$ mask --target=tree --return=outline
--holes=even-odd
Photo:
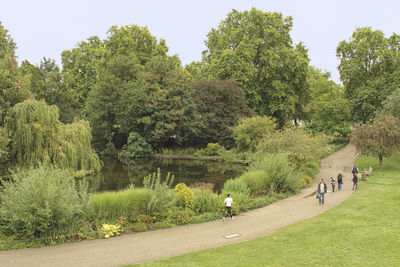
[[[389,38],[385,38],[383,32],[379,30],[374,31],[369,27],[365,27],[356,29],[349,41],[341,41],[338,46],[336,52],[340,62],[338,67],[341,79],[345,89],[345,95],[349,102],[351,109],[352,120],[355,122],[359,121],[366,122],[375,116],[377,111],[382,108],[382,103],[400,84],[400,35],[394,34]]]
[[[26,61],[21,64],[21,71],[29,80],[29,88],[35,98],[39,100],[43,99],[49,105],[58,105],[60,116],[60,120],[65,123],[71,123],[78,115],[78,101],[75,91],[66,87],[63,81],[63,77],[58,66],[56,65],[55,61],[44,57],[41,61],[40,66],[35,66]]]
[[[30,99],[17,104],[11,109],[6,120],[6,128],[10,136],[11,158],[15,166],[29,168],[47,164],[57,166],[62,169],[70,171],[76,176],[81,176],[87,173],[100,170],[101,165],[98,157],[91,147],[91,130],[87,121],[78,121],[71,124],[62,124],[59,120],[58,108],[55,106],[49,106],[43,101],[38,101]]]
[[[321,72],[320,70],[310,66],[309,72],[310,96],[310,100],[305,109],[305,116],[307,120],[306,128],[315,133],[323,133],[329,135],[337,135],[342,139],[347,137],[351,130],[349,121],[350,117],[350,109],[347,101],[344,97],[343,88],[331,80],[329,80],[331,74]]]
[[[238,121],[242,118],[249,117],[255,113],[246,105],[245,93],[243,89],[238,86],[236,82],[229,80],[198,80],[192,84],[195,94],[195,102],[201,117],[202,124],[201,131],[197,139],[199,144],[218,143],[226,147],[231,147],[234,145],[234,141],[232,137],[232,127],[237,125]]]
[[[218,28],[210,31],[206,42],[207,50],[203,51],[203,60],[205,64],[202,70],[207,78],[228,79],[238,81],[239,85],[245,89],[249,106],[256,110],[259,114],[276,117],[279,126],[283,126],[287,120],[294,119],[301,115],[302,108],[307,102],[308,87],[307,83],[308,67],[309,61],[305,47],[301,43],[294,46],[290,34],[292,26],[292,17],[284,18],[281,13],[273,12],[264,12],[253,8],[249,11],[241,12],[234,10],[220,23]]]
[[[255,152],[257,147],[261,140],[273,133],[276,128],[275,119],[270,117],[255,116],[250,118],[242,118],[237,126],[233,127],[233,135],[238,151],[242,152],[247,151]]]
[[[96,36],[92,36],[87,39],[87,41],[83,41],[77,44],[77,47],[70,50],[63,51],[61,55],[62,61],[62,74],[64,78],[65,87],[73,90],[77,96],[79,105],[82,110],[85,106],[87,97],[97,80],[103,66],[105,60],[104,59],[106,55],[106,51],[103,40]]]
[[[368,155],[373,155],[379,157],[379,166],[382,171],[383,164],[383,157],[387,157],[391,156],[393,152],[400,150],[400,120],[390,115],[378,115],[372,123],[364,124],[359,127],[354,131],[352,136],[351,141],[355,145],[357,149],[361,154]]]
[[[26,87],[26,82],[19,71],[18,66],[15,55],[16,44],[8,33],[7,28],[6,30],[0,21],[0,126],[4,125],[4,119],[9,109],[17,103],[22,101],[32,95]]]
[[[141,72],[138,77],[139,84],[135,87],[135,91],[128,91],[123,103],[127,107],[119,115],[118,119],[121,129],[125,133],[129,133],[135,131],[145,138],[153,147],[157,147],[176,144],[180,145],[194,142],[198,132],[200,120],[193,98],[193,90],[190,84],[190,76],[181,65],[179,58],[176,56],[154,56],[145,66],[145,71]]]
[[[390,95],[386,100],[383,105],[383,108],[381,112],[383,114],[389,114],[400,119],[400,88],[399,88]]]

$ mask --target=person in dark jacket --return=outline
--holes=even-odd
[[[319,184],[318,185],[317,191],[320,197],[319,198],[319,204],[322,205],[324,204],[324,196],[327,191],[327,186],[323,179],[321,179]]]
[[[343,176],[340,170],[337,177],[338,187],[339,191],[341,191],[343,183]]]

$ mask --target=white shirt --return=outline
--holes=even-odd
[[[324,191],[324,183],[320,183],[319,185],[320,193],[324,193],[325,189]]]
[[[224,203],[225,203],[227,207],[231,207],[233,202],[233,199],[231,197],[227,197],[224,201]]]

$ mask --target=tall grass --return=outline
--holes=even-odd
[[[146,214],[148,205],[154,194],[152,191],[144,188],[132,188],[134,187],[117,192],[109,192],[95,193],[91,195],[91,199],[94,212],[93,215],[93,219],[96,221],[113,221],[117,220],[121,217],[124,217],[131,221],[136,221],[141,214]]]

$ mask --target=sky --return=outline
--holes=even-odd
[[[253,7],[266,12],[281,12],[285,17],[290,16],[294,19],[291,34],[294,43],[303,42],[308,50],[312,65],[330,73],[333,81],[340,83],[337,67],[339,63],[335,51],[340,41],[349,39],[357,27],[370,27],[382,30],[388,38],[393,32],[400,34],[400,0],[382,0],[378,1],[364,0],[263,0],[204,0],[200,1],[188,0],[115,0],[111,1],[99,0],[0,0],[0,20],[18,46],[17,53],[19,63],[25,60],[38,65],[43,57],[52,58],[61,66],[61,52],[75,47],[77,43],[95,35],[106,39],[108,29],[113,25],[122,26],[133,24],[147,26],[154,37],[166,40],[171,55],[178,54],[183,64],[201,60],[201,52],[206,49],[204,42],[207,38],[207,34],[212,28],[216,28],[232,9],[240,11],[248,10]]]

